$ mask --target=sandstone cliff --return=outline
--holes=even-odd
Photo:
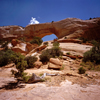
[[[92,39],[98,39],[99,41],[100,37],[100,18],[97,18],[89,20],[83,20],[75,18],[68,18],[60,21],[48,23],[38,24],[27,25],[25,28],[23,28],[19,26],[8,26],[0,27],[0,39],[4,38],[5,39],[9,39],[21,37],[25,37],[27,42],[28,41],[31,40],[34,36],[38,36],[42,38],[43,37],[47,35],[54,34],[59,38],[61,38],[65,36],[67,36],[67,38],[75,38],[82,37]]]

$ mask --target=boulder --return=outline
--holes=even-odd
[[[49,61],[54,64],[57,65],[61,66],[62,64],[62,62],[57,58],[50,58],[50,60]]]
[[[16,45],[21,43],[21,41],[16,39],[13,39],[11,42],[12,45],[15,46],[16,46]]]
[[[54,63],[49,63],[48,65],[48,69],[51,69],[58,70],[62,68],[62,66],[53,64]]]
[[[62,59],[66,60],[68,57],[66,56],[62,56]]]
[[[36,68],[40,68],[42,64],[42,62],[41,61],[37,61],[34,63]]]
[[[17,47],[15,47],[11,49],[13,51],[19,53],[19,51],[22,55],[26,55],[27,53],[28,52],[24,51],[21,49]]]
[[[37,45],[39,44],[36,44],[26,43],[26,48],[28,52],[29,52],[39,46]]]
[[[10,68],[15,66],[15,63],[10,63],[12,64],[7,64],[7,65],[3,67],[7,68]]]
[[[31,77],[29,78],[28,83],[34,83],[42,81],[41,80],[41,78],[37,76],[33,73]]]

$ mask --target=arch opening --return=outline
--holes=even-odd
[[[50,34],[52,35],[47,35],[42,38],[43,42],[53,40],[57,38],[59,38],[54,34]]]

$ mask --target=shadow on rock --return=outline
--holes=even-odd
[[[0,86],[0,89],[6,89],[7,90],[19,88],[24,88],[26,86],[19,83],[21,82],[9,82],[11,83],[7,83],[7,84],[2,86],[1,88]]]

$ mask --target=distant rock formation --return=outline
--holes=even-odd
[[[48,23],[38,24],[27,25],[25,28],[18,26],[8,26],[0,27],[0,39],[3,39],[8,40],[14,38],[25,37],[26,39],[26,41],[30,41],[34,36],[37,36],[42,38],[47,35],[54,34],[59,38],[61,38],[67,36],[67,38],[72,38],[85,37],[83,38],[93,39],[100,40],[100,18],[97,18],[89,20],[83,20],[75,18],[68,18],[60,21]]]

